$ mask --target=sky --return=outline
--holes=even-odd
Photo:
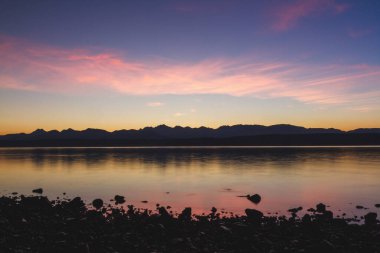
[[[339,128],[345,130],[360,128],[380,127],[380,0],[347,1],[343,0],[240,0],[162,1],[50,0],[0,0],[0,134],[33,131],[38,128],[49,130],[100,128],[108,130],[133,129],[164,124],[171,126],[216,127],[223,125],[246,124],[270,125],[283,123],[309,127]]]

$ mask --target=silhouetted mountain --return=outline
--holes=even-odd
[[[357,134],[362,133],[376,133],[380,134],[380,128],[358,128],[360,129],[357,129],[353,130],[347,132],[349,133],[359,133]]]
[[[161,125],[154,127],[147,127],[137,130],[120,130],[109,132],[105,130],[88,128],[89,129],[79,131],[71,129],[59,131],[56,130],[46,131],[42,129],[38,129],[29,134],[22,133],[18,134],[11,134],[0,136],[0,145],[4,146],[13,145],[65,145],[70,143],[75,146],[88,145],[130,145],[134,144],[139,145],[222,145],[332,145],[338,145],[342,144],[349,145],[369,145],[380,144],[377,140],[380,136],[380,129],[358,129],[345,132],[341,130],[332,128],[307,128],[284,124],[280,124],[271,126],[255,125],[245,125],[223,126],[215,129],[204,127],[194,128],[177,126],[175,127],[169,127],[165,125]],[[317,139],[321,138],[322,142]]]

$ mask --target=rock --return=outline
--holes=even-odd
[[[302,221],[305,223],[310,223],[311,221],[311,216],[309,214],[305,214],[302,218]]]
[[[160,217],[167,218],[171,217],[169,213],[168,212],[165,207],[160,207],[158,208],[159,214],[162,216]]]
[[[142,201],[140,202],[142,203],[148,203],[148,201],[146,200]]]
[[[320,203],[316,205],[316,211],[320,213],[324,213],[326,210],[326,205],[322,203]]]
[[[115,200],[115,204],[121,204],[125,203],[125,197],[120,195],[115,195],[114,200]]]
[[[33,196],[29,197],[22,197],[21,200],[21,204],[25,207],[29,209],[37,209],[46,210],[51,208],[52,206],[51,202],[49,201],[47,197],[37,196]]]
[[[247,216],[248,220],[255,222],[260,222],[263,216],[263,213],[262,212],[255,209],[245,209],[245,212]]]
[[[41,194],[43,193],[43,189],[42,188],[38,188],[31,191],[34,193]]]
[[[297,207],[299,208],[292,208],[287,211],[289,212],[294,213],[298,213],[297,212],[302,210],[304,208],[301,207]]]
[[[359,209],[364,209],[364,207],[360,205],[357,205],[356,208]]]
[[[367,225],[376,225],[377,221],[376,219],[377,217],[377,213],[371,212],[369,213],[367,213],[364,217],[366,226]]]
[[[259,194],[256,194],[252,195],[248,195],[247,198],[249,200],[255,204],[256,204],[260,203],[261,199],[261,196]]]
[[[92,205],[97,209],[101,209],[99,208],[103,207],[103,200],[101,199],[96,199],[92,201]]]
[[[80,210],[84,210],[85,206],[84,202],[83,201],[80,197],[76,197],[73,199],[69,202],[68,201],[67,207],[71,209]]]
[[[376,209],[377,208],[380,208],[380,204],[375,204]]]
[[[327,210],[322,214],[324,215],[322,215],[325,220],[332,220],[333,218],[333,212],[328,210]]]
[[[212,213],[216,213],[217,211],[218,210],[214,207],[212,207],[211,211]]]
[[[192,210],[190,207],[186,207],[178,217],[179,221],[180,220],[188,221],[191,220]]]
[[[224,231],[230,233],[232,233],[231,229],[223,225],[221,225],[220,228]]]

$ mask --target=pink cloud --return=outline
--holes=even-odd
[[[165,105],[161,102],[148,102],[146,105],[149,107],[159,107]]]
[[[338,14],[343,12],[347,10],[349,6],[345,4],[339,4],[334,0],[298,0],[294,2],[295,3],[280,6],[274,13],[274,21],[272,27],[275,31],[285,31],[290,29],[296,26],[301,19],[312,15],[316,15],[327,12],[337,13]]]
[[[0,37],[0,88],[26,90],[42,92],[69,93],[103,92],[108,91],[132,95],[191,94],[223,94],[235,96],[250,96],[262,98],[291,98],[305,103],[336,104],[352,103],[356,101],[372,100],[379,97],[375,96],[380,78],[380,67],[367,65],[341,66],[309,66],[280,62],[265,62],[253,59],[208,59],[198,62],[182,62],[163,60],[141,61],[125,58],[114,52],[96,52],[80,49],[65,49],[39,45],[18,40],[13,38]],[[147,106],[159,106],[159,103],[153,102]]]

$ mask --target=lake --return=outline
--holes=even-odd
[[[208,212],[212,207],[239,214],[243,213],[245,208],[255,208],[264,212],[286,214],[289,208],[301,206],[306,209],[322,202],[329,205],[336,215],[346,212],[349,217],[355,214],[361,215],[370,211],[380,211],[373,206],[380,201],[380,147],[155,147],[129,148],[0,148],[0,195],[8,195],[14,192],[30,195],[35,188],[42,187],[46,195],[52,198],[80,196],[90,203],[94,198],[102,198],[108,204],[115,194],[124,195],[128,204],[133,204],[138,207],[154,209],[156,204],[172,206],[175,212],[189,206],[197,213]],[[257,193],[262,196],[262,201],[258,206],[239,196]],[[362,205],[369,210],[357,210],[355,205]]]

